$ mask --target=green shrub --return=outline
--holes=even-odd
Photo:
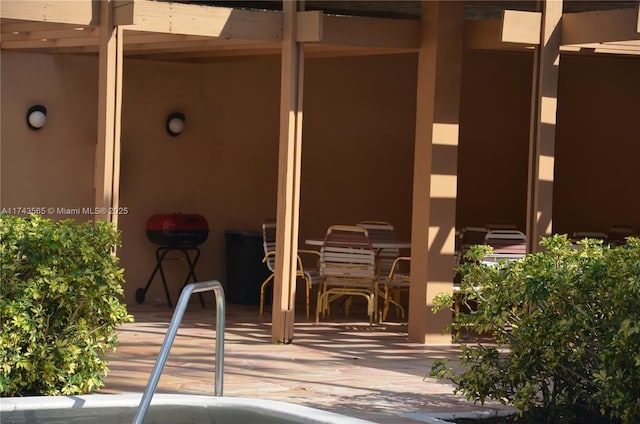
[[[640,239],[629,238],[626,246],[612,247],[595,240],[584,240],[578,248],[572,248],[565,235],[556,235],[542,240],[544,252],[527,255],[523,260],[492,267],[478,262],[492,249],[487,246],[475,246],[469,251],[467,263],[460,268],[463,275],[462,290],[470,293],[466,296],[467,312],[456,314],[450,329],[459,336],[471,328],[476,335],[492,336],[489,343],[462,344],[461,369],[456,371],[441,361],[435,364],[429,375],[452,379],[457,385],[456,391],[477,402],[493,399],[512,404],[526,417],[535,417],[535,422],[562,423],[607,422],[640,423]],[[438,295],[435,309],[451,308],[452,296]]]
[[[123,274],[113,250],[119,242],[119,235],[110,224],[103,222],[95,224],[91,222],[81,223],[72,220],[54,221],[34,215],[26,218],[2,214],[0,218],[0,313],[2,329],[0,349],[0,395],[5,396],[28,395],[70,395],[91,392],[103,385],[103,376],[108,372],[106,350],[115,348],[117,343],[116,326],[131,319],[120,299],[122,292]]]

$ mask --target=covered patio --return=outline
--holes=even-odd
[[[640,187],[631,175],[639,155],[640,29],[638,1],[582,2],[578,1],[268,2],[211,2],[194,4],[143,0],[115,1],[2,1],[2,209],[44,207],[53,218],[108,219],[122,230],[123,245],[117,252],[126,271],[125,299],[130,303],[153,267],[153,248],[143,231],[146,218],[157,212],[199,212],[207,216],[211,229],[197,276],[224,281],[225,229],[257,229],[264,218],[278,218],[278,256],[272,312],[271,342],[288,343],[298,337],[295,333],[295,260],[300,241],[323,234],[328,225],[378,218],[393,222],[401,238],[411,240],[412,271],[407,334],[412,343],[450,344],[450,335],[441,333],[451,314],[431,314],[431,300],[437,292],[451,292],[456,229],[498,220],[511,222],[528,235],[529,251],[536,251],[538,238],[556,231],[601,230],[620,223],[640,231]],[[47,126],[33,132],[24,123],[24,114],[33,103],[47,105]],[[165,118],[174,111],[186,114],[185,131],[176,138],[165,132]],[[64,212],[86,207],[98,212],[75,217]],[[178,265],[168,275],[181,282],[183,270]]]

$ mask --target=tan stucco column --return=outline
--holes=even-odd
[[[542,4],[542,14],[540,46],[535,47],[532,92],[531,125],[529,151],[529,175],[527,199],[527,230],[528,252],[534,252],[540,249],[539,243],[540,237],[547,236],[552,233],[553,190],[554,180],[557,97],[560,56],[561,28],[560,24],[563,6],[563,0],[545,0]]]
[[[110,221],[117,226],[119,199],[120,149],[121,115],[122,89],[123,38],[122,30],[114,25],[114,0],[101,0],[99,4],[100,10],[99,73],[98,102],[98,130],[95,160],[95,174],[94,178],[95,200],[94,219]]]
[[[451,312],[447,311],[437,314],[431,313],[432,301],[435,295],[442,292],[452,293],[453,275],[453,260],[455,245],[455,214],[457,183],[457,153],[459,126],[460,83],[462,60],[464,16],[464,1],[422,1],[422,34],[419,52],[418,71],[412,227],[412,260],[408,334],[411,341],[430,344],[451,343],[451,334],[442,334],[444,327],[451,321]]]
[[[276,238],[277,247],[272,316],[272,342],[277,343],[290,343],[293,338],[297,259],[301,162],[302,130],[303,47],[296,40],[297,1],[283,1],[283,31],[281,77],[281,94],[278,189],[277,210],[277,227]]]

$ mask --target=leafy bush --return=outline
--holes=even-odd
[[[441,360],[431,370],[430,376],[451,378],[457,385],[456,391],[477,402],[493,399],[512,404],[526,417],[534,417],[536,423],[609,422],[640,423],[640,239],[629,238],[627,245],[614,247],[595,240],[583,240],[578,248],[572,247],[565,235],[556,235],[542,240],[544,252],[527,255],[524,259],[496,267],[481,264],[481,259],[492,250],[489,246],[474,246],[467,255],[468,260],[461,268],[463,279],[461,289],[466,293],[467,312],[456,314],[450,329],[459,336],[468,329],[479,335],[491,335],[495,343],[462,344],[461,370],[456,371]],[[450,295],[437,295],[435,309],[451,308],[452,300]]]
[[[5,396],[28,395],[66,395],[87,393],[102,386],[108,363],[105,352],[117,346],[116,326],[131,319],[118,297],[122,294],[123,270],[118,267],[118,260],[112,253],[119,240],[119,235],[110,224],[103,222],[95,224],[91,222],[81,223],[72,220],[58,221],[44,219],[36,215],[24,218],[3,214],[0,218],[0,315],[2,327],[0,350],[0,395]]]

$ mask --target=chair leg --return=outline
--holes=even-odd
[[[317,301],[316,314],[316,323],[319,323],[320,317],[320,313],[323,312],[324,308],[325,296],[326,298],[327,292],[322,290],[322,294],[319,290]]]
[[[310,281],[305,278],[306,296],[306,316],[308,320],[310,316],[310,290],[311,286]]]
[[[390,292],[388,287],[385,287],[384,296],[384,303],[383,308],[382,319],[383,321],[387,319],[388,312],[389,308],[390,298]]]
[[[401,304],[401,292],[399,288],[391,289],[385,287],[384,298],[383,316],[382,319],[386,321],[391,302],[396,306],[396,315],[404,318],[405,313],[404,309]]]
[[[396,289],[392,296],[396,303],[396,315],[398,315],[402,318],[404,318],[404,309],[401,305],[400,303],[401,299],[401,293],[400,289]]]
[[[260,293],[260,306],[259,310],[260,316],[263,316],[264,308],[264,301],[265,289],[269,282],[274,278],[274,274],[272,274],[261,284]]]

